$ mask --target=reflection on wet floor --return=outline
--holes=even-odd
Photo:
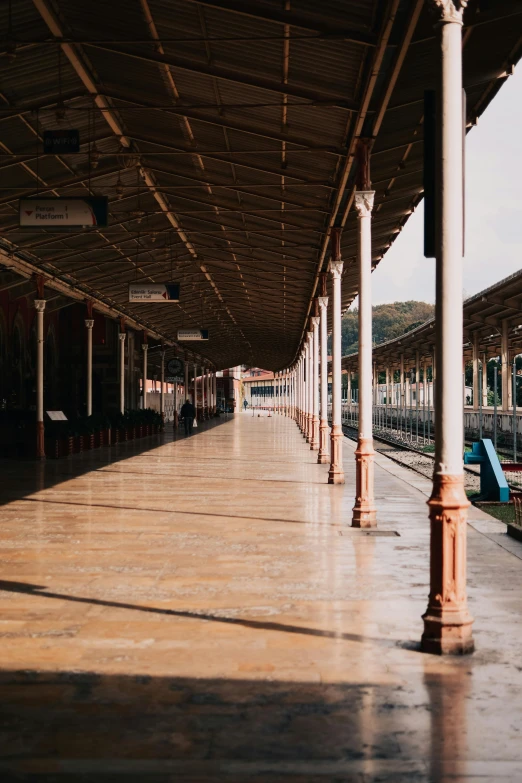
[[[417,650],[427,595],[429,529],[424,495],[409,482],[410,472],[380,456],[375,470],[380,536],[367,536],[350,529],[354,479],[353,443],[345,441],[346,486],[328,486],[325,481],[328,467],[320,465],[292,422],[280,416],[260,419],[239,415],[184,441],[160,436],[41,465],[4,462],[0,538],[0,780],[51,780],[212,781],[423,781],[522,780],[522,669],[520,665],[522,560],[470,527],[469,532],[470,607],[475,617],[476,655],[458,661],[423,655]]]

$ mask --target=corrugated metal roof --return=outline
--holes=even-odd
[[[161,43],[154,42],[144,14],[145,0],[125,4],[74,0],[43,0],[43,17],[31,0],[18,0],[14,7],[14,36],[21,42],[14,63],[2,71],[3,110],[0,102],[0,227],[5,241],[31,263],[73,283],[173,340],[180,325],[209,327],[211,340],[199,347],[219,368],[243,363],[280,369],[290,363],[298,349],[345,157],[353,134],[355,114],[367,84],[374,50],[387,19],[390,5],[376,0],[294,0],[286,13],[278,0],[239,5],[198,0],[149,0],[148,7]],[[432,20],[423,9],[374,146],[372,176],[376,193],[373,241],[374,264],[379,262],[422,194],[422,92],[434,82],[436,49]],[[471,0],[465,20],[464,73],[470,118],[484,110],[497,88],[497,80],[508,58],[519,58],[520,16],[513,16],[513,0],[501,0],[477,15],[477,2]],[[101,230],[57,235],[45,230],[20,231],[17,221],[17,197],[51,190],[61,195],[101,194],[110,196],[110,226]],[[54,14],[64,37],[72,39],[75,54],[86,67],[98,94],[105,97],[132,148],[124,148],[66,55],[61,56],[61,89],[58,76],[58,48],[44,17]],[[127,284],[140,279],[164,281],[173,277],[181,282],[182,302],[168,310],[128,304]],[[62,127],[79,128],[82,145],[79,155],[43,156],[37,134],[56,127],[55,106],[61,95],[68,107]],[[369,125],[381,100],[415,0],[400,1],[370,106]],[[351,177],[336,222],[346,219],[342,243],[344,256],[343,309],[357,295],[355,215],[343,215],[353,183]],[[90,155],[94,142],[101,159],[95,169]],[[0,31],[7,28],[6,8],[0,8]],[[154,180],[157,198],[140,174]],[[285,34],[288,38],[288,59],[285,67]]]

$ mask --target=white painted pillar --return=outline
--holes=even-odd
[[[510,380],[510,370],[511,370],[509,358],[508,322],[505,318],[502,322],[501,333],[501,383],[502,405],[502,410],[506,412],[509,408],[510,392],[509,394]]]
[[[88,417],[92,415],[92,344],[94,319],[86,319],[85,324],[87,331],[87,364],[86,409],[87,415]]]
[[[311,333],[309,330],[306,335],[305,348],[305,383],[304,387],[305,415],[305,426],[304,435],[308,443],[310,441],[311,425],[310,414],[311,408],[311,385],[310,381],[311,371],[311,363],[310,359],[311,347]]]
[[[197,414],[197,393],[198,389],[197,384],[197,363],[194,363],[194,371],[193,392],[194,397],[193,404],[195,409]]]
[[[318,300],[320,311],[320,413],[319,436],[319,445],[318,464],[326,464],[329,462],[328,425],[328,365],[327,334],[328,296],[320,296]]]
[[[437,183],[438,225],[436,255],[436,396],[437,414],[435,440],[435,462],[432,494],[429,501],[431,534],[430,547],[430,591],[427,610],[423,617],[424,625],[421,646],[425,652],[459,654],[471,652],[474,647],[471,629],[472,619],[468,612],[466,593],[466,530],[468,501],[464,490],[463,457],[462,352],[463,318],[462,300],[463,244],[463,136],[462,65],[462,22],[464,2],[451,0],[427,0],[438,18],[437,31],[440,71],[438,90],[439,95]]]
[[[406,395],[405,386],[405,373],[404,356],[401,352],[400,359],[400,407],[402,411],[405,406]]]
[[[36,311],[36,335],[37,339],[36,396],[36,424],[37,428],[36,437],[36,455],[37,459],[45,459],[45,441],[44,418],[44,348],[45,344],[44,329],[44,313],[46,305],[46,300],[42,299],[35,299],[34,304]]]
[[[147,407],[147,386],[148,364],[148,347],[147,343],[142,343],[143,357],[143,409],[145,410]]]
[[[488,404],[488,398],[487,375],[487,352],[482,352],[482,391],[481,389],[482,396],[482,404],[485,408]]]
[[[361,190],[355,192],[355,205],[358,215],[358,256],[359,278],[359,349],[358,353],[359,369],[359,415],[358,442],[355,454],[356,462],[356,496],[352,518],[352,527],[373,527],[377,524],[374,497],[374,457],[372,423],[372,305],[371,282],[372,260],[371,231],[371,216],[374,200],[374,190]]]
[[[163,420],[165,411],[164,398],[165,374],[165,352],[163,349],[161,352],[160,377],[160,413]],[[175,408],[176,411],[176,405]]]
[[[185,355],[184,366],[184,397],[186,401],[190,398],[189,387],[189,363]]]
[[[299,425],[302,432],[304,433],[304,381],[305,356],[304,345],[303,346],[302,353],[300,358],[299,385],[299,408],[300,412],[299,419]]]
[[[213,410],[215,414],[217,410],[217,375],[216,370],[214,370],[213,379]]]
[[[311,349],[311,431],[310,446],[311,450],[319,450],[319,336],[320,316],[314,316],[310,319],[312,327]]]
[[[120,394],[120,413],[124,415],[125,409],[125,345],[126,333],[120,331],[119,335],[120,347]]]
[[[480,392],[479,385],[479,335],[477,331],[473,332],[472,352],[473,350],[472,359],[472,370],[473,374],[472,387],[472,403],[474,411],[478,411],[479,407],[479,396]]]
[[[341,304],[341,282],[343,267],[340,250],[340,235],[336,230],[332,235],[332,256],[329,267],[332,278],[332,424],[330,440],[330,465],[328,477],[328,483],[335,484],[344,484],[343,456],[342,451],[343,443],[341,395],[342,391],[341,364],[341,331],[342,327]]]
[[[305,343],[303,342],[300,361],[299,380],[299,407],[300,411],[299,422],[299,427],[304,435],[305,418],[304,420],[305,413],[304,409],[305,405]]]

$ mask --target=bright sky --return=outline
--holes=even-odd
[[[522,136],[522,63],[513,76],[509,78],[467,137],[466,158],[466,256],[464,264],[464,295],[468,297],[522,268],[522,153],[520,143]],[[372,275],[374,304],[415,299],[434,302],[434,259],[425,259],[423,255],[423,210],[422,204],[410,218],[403,231]]]

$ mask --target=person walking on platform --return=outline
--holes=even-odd
[[[196,416],[196,409],[188,398],[183,405],[180,411],[180,415],[184,423],[185,435],[191,435],[193,430],[193,423]]]

